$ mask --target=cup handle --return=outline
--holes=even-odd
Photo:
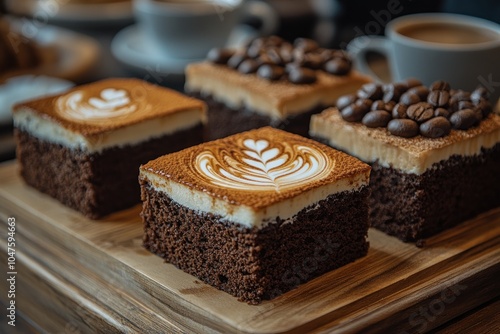
[[[279,17],[277,13],[269,4],[262,1],[246,1],[244,7],[244,18],[257,18],[262,22],[262,26],[259,30],[259,34],[264,36],[272,34],[276,32],[279,26]]]
[[[347,46],[347,51],[355,61],[355,65],[359,71],[370,76],[374,78],[378,81],[382,82],[383,80],[374,73],[371,69],[366,60],[366,54],[370,51],[374,51],[383,54],[387,59],[390,63],[391,61],[390,42],[387,38],[379,36],[361,36],[352,40]]]

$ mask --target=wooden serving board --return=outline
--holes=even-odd
[[[326,274],[275,299],[255,306],[245,304],[183,272],[142,248],[142,226],[139,206],[116,214],[100,221],[91,221],[54,200],[26,186],[19,177],[16,163],[0,165],[0,216],[4,226],[8,217],[16,217],[18,265],[24,272],[18,275],[29,293],[26,303],[41,299],[44,307],[58,314],[67,323],[75,324],[85,332],[170,333],[174,332],[225,333],[283,333],[326,332],[330,333],[383,332],[418,332],[431,329],[499,295],[497,283],[500,272],[500,209],[496,209],[427,240],[424,248],[403,243],[376,230],[369,231],[370,251],[366,257],[344,267]],[[5,247],[4,227],[0,244]]]

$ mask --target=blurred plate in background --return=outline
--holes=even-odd
[[[93,38],[61,28],[44,24],[25,18],[16,19],[12,18],[8,18],[13,31],[22,32],[33,40],[39,50],[41,61],[37,66],[32,68],[18,69],[10,71],[0,74],[0,83],[11,77],[28,74],[44,75],[66,79],[72,81],[81,81],[89,72],[96,63],[99,55],[99,45]]]
[[[133,20],[132,6],[130,0],[110,1],[102,1],[98,3],[85,3],[85,1],[76,1],[72,2],[67,0],[60,1],[48,0],[6,0],[5,5],[8,12],[14,14],[32,17],[41,22],[51,22],[58,23],[70,26],[92,25],[96,26],[111,25],[119,25]]]

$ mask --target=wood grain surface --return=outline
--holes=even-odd
[[[203,283],[143,249],[139,206],[116,214],[100,221],[91,221],[44,195],[26,186],[18,177],[16,163],[0,165],[0,218],[5,223],[7,217],[15,217],[17,222],[19,266],[25,268],[19,279],[30,293],[21,295],[25,312],[34,314],[36,323],[44,322],[40,310],[47,307],[62,318],[53,323],[55,327],[73,324],[83,332],[168,333],[176,332],[197,333],[328,333],[387,332],[418,333],[435,328],[500,294],[497,283],[500,272],[500,209],[493,210],[427,240],[423,249],[403,242],[375,230],[370,229],[369,238],[371,247],[368,256],[344,267],[326,274],[275,299],[256,306],[248,305],[225,293]],[[5,247],[5,228],[2,228],[1,246]]]

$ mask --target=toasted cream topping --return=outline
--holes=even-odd
[[[149,182],[155,190],[164,192],[176,202],[191,209],[203,212],[211,212],[248,227],[259,227],[267,221],[280,217],[284,219],[290,218],[301,210],[335,193],[354,190],[368,184],[370,170],[369,166],[350,156],[308,139],[272,128],[266,127],[200,145],[156,159],[141,167],[141,177]]]
[[[354,71],[345,76],[334,76],[318,70],[318,79],[316,83],[305,85],[295,84],[284,81],[269,81],[252,74],[243,74],[225,66],[205,62],[189,65],[186,70],[186,91],[198,92],[204,95],[208,95],[234,109],[245,107],[251,110],[278,120],[282,120],[292,115],[306,112],[317,106],[326,105],[333,105],[338,97],[356,91],[361,85],[370,81],[370,79]]]
[[[182,113],[171,114],[137,123],[111,131],[90,136],[85,136],[81,133],[65,127],[60,123],[47,118],[29,108],[20,108],[13,114],[14,126],[19,129],[26,132],[35,137],[48,142],[62,145],[69,148],[82,150],[91,153],[100,152],[106,148],[115,147],[122,147],[128,145],[134,145],[155,138],[170,134],[196,126],[202,122],[203,114],[198,110],[187,110]]]
[[[104,88],[98,96],[92,96],[91,92],[83,90],[78,90],[59,97],[56,102],[56,110],[61,116],[67,119],[74,119],[84,121],[92,121],[96,120],[101,122],[105,120],[112,122],[114,117],[123,116],[138,110],[140,108],[144,110],[152,107],[144,100],[138,101],[131,100],[129,92],[123,89]]]
[[[76,87],[62,94],[24,102],[15,106],[13,112],[14,126],[40,139],[89,152],[98,152],[109,147],[131,145],[193,127],[204,122],[206,118],[206,105],[202,101],[188,97],[175,91],[135,79],[112,78]]]
[[[352,123],[344,121],[338,110],[334,108],[330,108],[311,118],[310,135],[326,139],[331,146],[346,152],[368,163],[377,162],[385,167],[391,167],[407,173],[420,174],[432,168],[433,164],[446,160],[454,155],[471,156],[480,154],[482,149],[488,149],[500,142],[500,116],[493,113],[478,126],[465,131],[452,130],[449,136],[433,139],[420,136],[412,138],[404,138],[391,135],[385,128],[369,128],[359,123]]]
[[[299,142],[272,143],[265,139],[241,139],[237,141],[240,150],[204,150],[195,159],[194,168],[205,182],[209,182],[219,186],[236,189],[245,189],[251,191],[259,191],[272,190],[281,191],[302,185],[312,181],[326,177],[334,167],[335,161],[330,160],[323,152],[313,147],[303,145]]]

